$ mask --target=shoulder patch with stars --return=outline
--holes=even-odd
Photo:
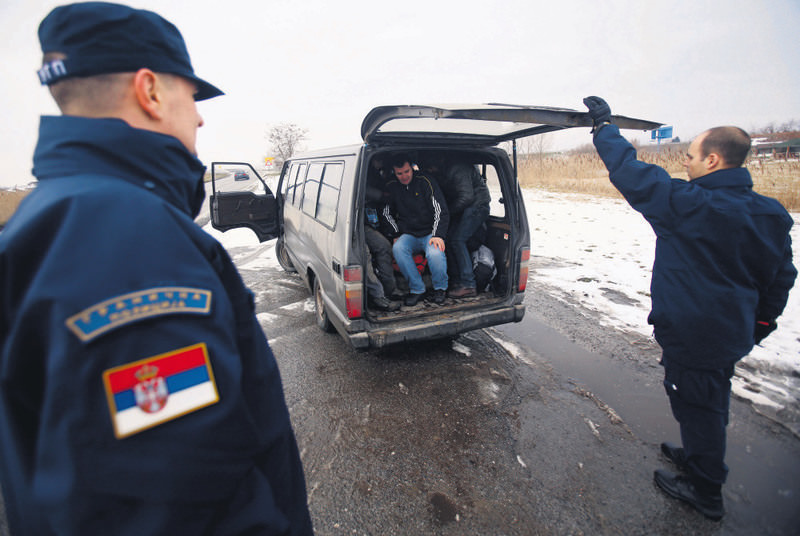
[[[185,287],[157,287],[115,297],[92,306],[66,320],[66,325],[81,341],[88,342],[101,335],[124,325],[151,317],[172,314],[209,314],[212,294],[209,290]]]

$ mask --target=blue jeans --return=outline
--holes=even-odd
[[[409,289],[412,294],[423,294],[426,290],[425,285],[413,259],[414,254],[424,252],[431,273],[433,288],[437,290],[446,290],[448,285],[447,264],[445,253],[429,243],[432,236],[431,234],[419,238],[409,234],[402,234],[393,245],[393,254],[396,262],[401,272],[408,281]]]
[[[468,206],[456,221],[451,220],[451,226],[447,238],[447,247],[455,264],[455,285],[468,288],[475,288],[476,285],[471,255],[467,247],[467,242],[488,217],[489,213],[489,205],[484,204]]]

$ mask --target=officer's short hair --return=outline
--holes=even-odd
[[[738,167],[742,166],[748,154],[751,147],[751,139],[747,132],[738,127],[730,126],[723,126],[709,129],[700,144],[701,156],[704,158],[713,152],[719,154],[727,166],[734,167]]]
[[[83,77],[65,78],[49,86],[50,93],[61,111],[71,110],[75,106],[91,106],[92,110],[99,113],[108,110],[113,110],[122,99],[126,90],[128,81],[134,73],[109,73]],[[43,62],[52,61],[47,54],[44,58]]]

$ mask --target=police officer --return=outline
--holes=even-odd
[[[39,78],[50,90],[63,115],[42,118],[33,171],[39,181],[35,190],[24,200],[0,237],[0,474],[12,534],[308,534],[312,532],[302,468],[283,393],[277,364],[254,314],[254,300],[223,247],[194,223],[204,197],[204,167],[195,154],[196,129],[203,124],[194,102],[223,94],[218,88],[195,76],[183,39],[176,27],[153,12],[93,1],[54,8],[38,29],[44,57]]]
[[[792,262],[790,229],[794,221],[777,201],[755,193],[750,175],[742,166],[750,148],[750,136],[737,127],[716,127],[702,133],[690,143],[685,164],[690,181],[671,179],[663,168],[637,161],[635,149],[619,134],[619,129],[612,124],[609,105],[597,96],[583,99],[593,120],[594,145],[609,171],[611,181],[633,208],[643,214],[658,237],[651,285],[652,307],[648,320],[663,351],[664,383],[674,416],[680,425],[682,447],[668,442],[661,445],[662,453],[683,472],[677,475],[662,469],[654,472],[655,483],[667,494],[689,504],[710,519],[719,520],[725,515],[721,490],[729,469],[724,463],[731,383],[735,363],[778,326],[775,319],[782,313],[797,274]]]

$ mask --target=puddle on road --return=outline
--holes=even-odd
[[[542,357],[561,375],[575,380],[578,384],[582,385],[614,409],[637,434],[642,439],[657,444],[668,438],[677,438],[679,434],[677,425],[669,412],[667,399],[659,380],[645,381],[633,377],[623,364],[585,350],[552,329],[527,315],[521,323],[498,326],[494,329],[519,344],[523,344]]]
[[[654,374],[635,373],[633,365],[587,351],[540,321],[527,314],[520,323],[498,326],[493,328],[518,345],[524,345],[543,358],[557,372],[581,385],[615,410],[639,438],[654,445],[654,456],[647,463],[669,467],[657,453],[657,445],[666,440],[679,441],[679,429],[671,414],[668,401],[661,383],[662,370],[660,365]],[[725,462],[732,468],[724,490],[729,513],[726,518],[736,526],[757,526],[779,528],[789,527],[799,519],[797,505],[800,498],[800,470],[796,445],[786,445],[771,437],[759,435],[759,427],[738,426],[734,416],[728,428],[728,450]]]

